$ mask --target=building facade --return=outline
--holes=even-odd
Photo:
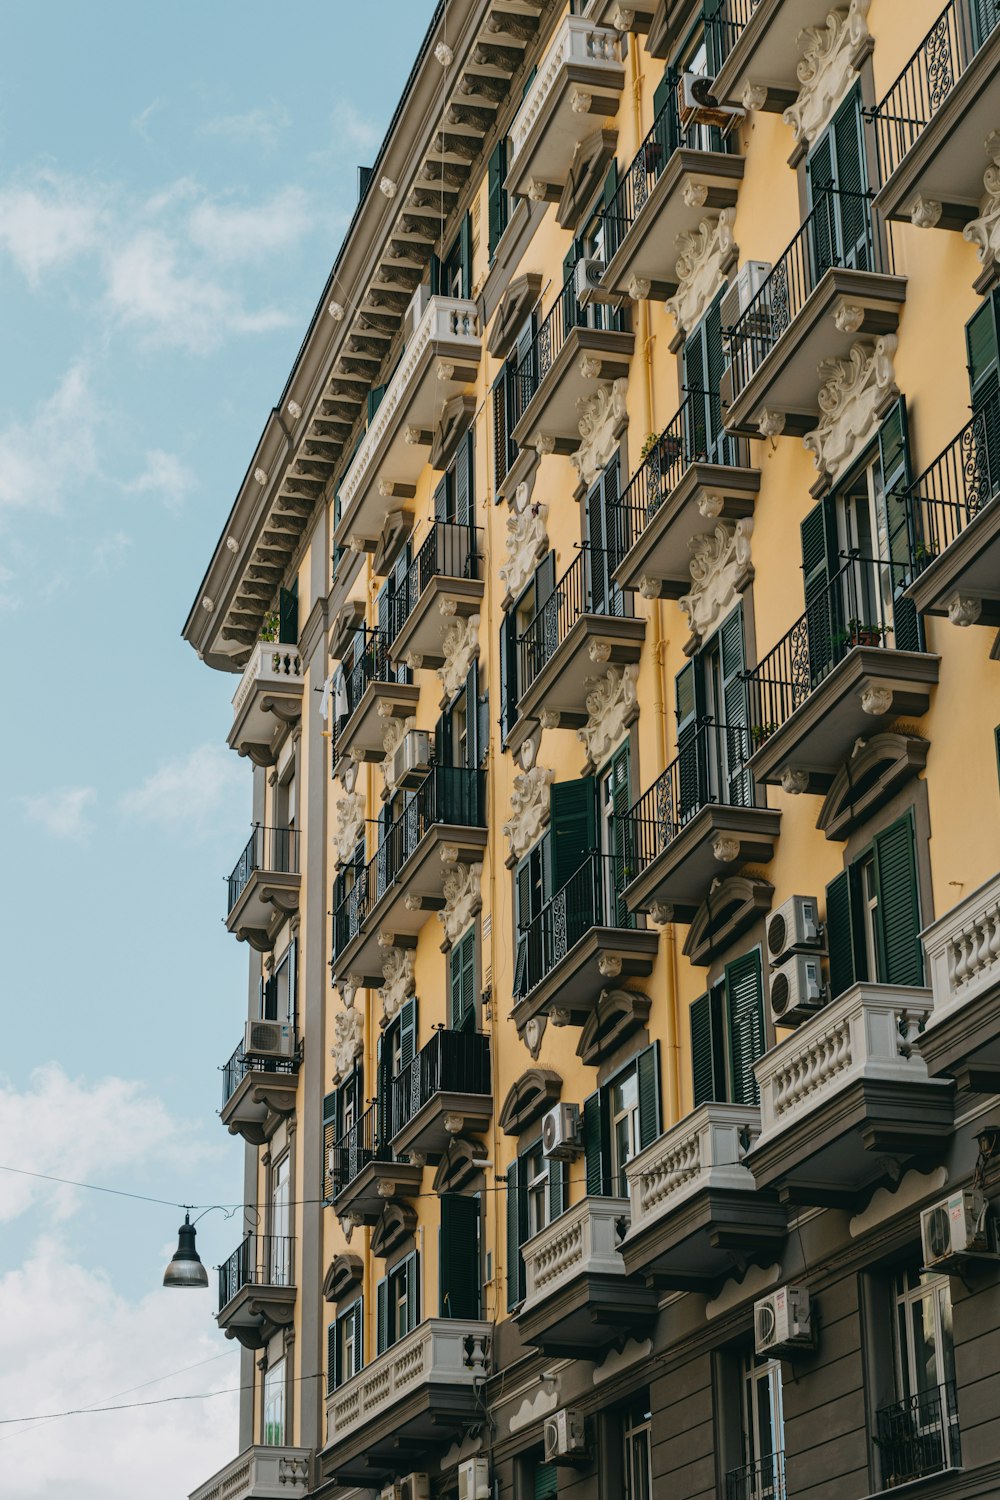
[[[905,1485],[935,1497],[1000,1495],[1000,1295],[991,1199],[1000,1183],[1000,4],[987,0],[851,0],[838,10],[819,0],[449,0],[438,8],[278,405],[271,412],[184,629],[201,659],[236,682],[230,744],[252,768],[251,837],[229,880],[226,924],[250,952],[249,1003],[225,1071],[221,1120],[245,1142],[246,1235],[220,1271],[219,1326],[244,1348],[238,1457],[192,1500],[276,1496],[600,1500],[861,1498]]]

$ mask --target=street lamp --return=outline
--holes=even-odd
[[[208,1273],[200,1259],[195,1245],[196,1231],[190,1220],[190,1214],[186,1211],[184,1224],[180,1226],[178,1244],[176,1251],[164,1274],[163,1281],[164,1287],[177,1288],[204,1288],[208,1286]]]

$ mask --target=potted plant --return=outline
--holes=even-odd
[[[750,729],[750,736],[755,750],[768,738],[775,732],[778,726],[774,723],[753,724]]]
[[[279,616],[277,611],[272,610],[265,612],[259,634],[259,640],[266,643],[277,642],[279,630]]]
[[[916,544],[914,551],[914,559],[921,568],[925,567],[938,556],[938,551],[935,543],[919,540]]]
[[[883,627],[863,620],[858,617],[853,617],[847,621],[846,630],[833,634],[833,645],[850,647],[861,646],[879,646],[886,632]]]

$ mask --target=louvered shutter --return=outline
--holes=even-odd
[[[491,392],[493,423],[494,463],[494,501],[498,503],[501,497],[499,491],[508,471],[508,450],[507,393],[508,381],[507,366],[505,365],[493,384]]]
[[[643,1150],[657,1139],[661,1131],[659,1066],[658,1041],[641,1052],[637,1060],[639,1150]]]
[[[924,982],[923,957],[919,934],[921,928],[912,813],[908,812],[874,838],[875,876],[878,907],[877,937],[880,972],[878,980],[891,985],[919,986]]]
[[[705,421],[709,462],[724,464],[730,462],[730,452],[733,441],[725,431],[722,421],[719,393],[725,366],[725,356],[722,335],[721,310],[724,290],[719,292],[704,318],[704,343],[707,380]]]
[[[849,871],[845,870],[836,876],[826,887],[826,933],[829,955],[830,999],[835,999],[855,983],[857,975],[854,905],[852,898],[852,879]]]
[[[672,825],[664,830],[667,840],[672,839],[691,815],[702,805],[703,763],[703,736],[698,733],[698,719],[700,691],[699,664],[692,659],[675,676],[675,699],[677,726],[678,774],[676,785],[679,793],[679,805],[667,810]]]
[[[687,398],[685,432],[687,451],[685,456],[688,462],[707,460],[709,450],[708,411],[707,399],[709,391],[705,349],[706,321],[702,319],[688,335],[683,346],[683,382]]]
[[[1000,0],[973,0],[972,10],[973,32],[973,45],[976,50],[980,49],[1000,20]]]
[[[720,1044],[720,995],[717,987],[693,1002],[690,1008],[690,1020],[692,1064],[693,1105],[695,1109],[704,1103],[724,1102],[726,1094],[724,1060]]]
[[[567,1165],[564,1161],[553,1159],[548,1162],[548,1202],[547,1207],[549,1224],[559,1217],[567,1208]]]
[[[903,591],[911,581],[914,540],[910,533],[907,491],[912,481],[910,462],[905,397],[900,397],[884,419],[879,430],[880,462],[887,546],[887,560],[891,576],[893,645],[897,650],[918,651],[923,650],[923,636],[920,619],[913,601],[903,597]]]
[[[529,856],[521,861],[515,870],[514,885],[514,898],[515,957],[513,991],[515,998],[523,997],[529,986],[528,961],[529,935],[527,929],[533,914],[531,908],[531,873]]]
[[[453,499],[453,475],[450,470],[442,476],[435,488],[433,498],[434,521],[441,523],[450,521],[454,518],[452,513]]]
[[[556,1500],[558,1492],[558,1468],[553,1464],[543,1463],[536,1465],[534,1472],[533,1500]]]
[[[511,611],[503,616],[499,634],[500,717],[501,741],[504,746],[516,717],[518,697],[517,678],[517,667],[518,651],[515,613]]]
[[[618,927],[634,926],[634,919],[624,899],[623,892],[637,872],[634,856],[632,825],[627,816],[631,807],[630,746],[627,740],[614,754],[610,768],[613,820],[611,832],[612,860],[612,889],[610,893],[613,924]]]
[[[814,688],[825,676],[839,655],[837,639],[842,633],[840,598],[832,584],[837,570],[836,519],[828,497],[813,507],[802,522],[800,526],[806,619],[807,625],[810,686]],[[798,706],[799,698],[793,698],[792,706]],[[799,690],[804,697],[805,684]]]
[[[524,1177],[524,1158],[517,1158],[509,1167],[506,1175],[507,1189],[507,1303],[509,1311],[524,1299],[525,1292],[525,1273],[521,1247],[527,1236],[527,1204]]]
[[[812,226],[811,247],[813,257],[812,278],[815,285],[828,267],[835,264],[837,233],[833,188],[834,184],[834,160],[831,134],[829,130],[819,140],[808,159],[806,168]]]
[[[622,523],[619,506],[620,488],[620,457],[616,454],[603,473],[601,480],[601,503],[604,519],[604,544],[605,548],[604,565],[606,581],[606,612],[612,616],[623,617],[625,613],[626,594],[614,581],[613,575],[626,550],[622,533]]]
[[[327,1393],[333,1391],[340,1384],[339,1355],[338,1318],[328,1325],[327,1336]]]
[[[377,1282],[376,1291],[376,1351],[380,1356],[389,1346],[389,1313],[388,1278],[384,1277]]]
[[[419,1303],[420,1297],[419,1274],[419,1257],[416,1251],[412,1251],[395,1270],[405,1277],[405,1295],[401,1325],[396,1331],[396,1337],[400,1338],[414,1329],[419,1321]]]
[[[350,1375],[356,1375],[361,1371],[364,1365],[364,1332],[363,1297],[359,1296],[350,1311],[354,1321],[354,1364]]]
[[[611,159],[603,186],[601,207],[603,216],[602,220],[604,235],[604,257],[606,262],[610,262],[619,245],[621,236],[621,227],[616,216],[616,197],[618,190],[618,169],[616,159]]]
[[[662,129],[657,132],[657,137],[662,140],[668,152],[674,150],[677,143],[676,130],[670,128],[677,109],[672,107],[675,99],[677,84],[677,74],[673,69],[668,67],[654,90],[653,99],[654,122],[658,122],[663,114]]]
[[[489,689],[477,696],[475,707],[476,715],[476,766],[481,769],[486,765],[489,753],[490,729],[489,706]]]
[[[457,524],[467,526],[471,523],[473,508],[472,490],[473,472],[473,435],[471,429],[460,442],[454,469],[454,519]]]
[[[290,943],[286,960],[288,968],[288,1020],[294,1026],[297,1020],[297,940],[293,939]]]
[[[868,184],[861,110],[860,89],[856,88],[839,108],[830,128],[833,139],[836,198],[836,218],[839,243],[838,264],[863,271],[873,269],[873,251],[870,227],[870,207],[866,196]]]
[[[729,805],[743,807],[752,805],[752,778],[745,765],[749,755],[749,717],[745,676],[743,610],[741,602],[728,615],[720,628],[720,656],[723,682],[722,689],[726,732],[720,736],[720,750],[724,753],[726,764],[720,768],[720,778],[725,777],[726,794]]]
[[[552,866],[552,887],[554,892],[562,889],[597,846],[596,811],[596,783],[594,777],[583,777],[573,781],[555,782],[550,786],[550,839]]]
[[[460,944],[453,947],[449,955],[449,1027],[453,1030],[460,1030],[462,1017],[461,998],[461,977]]]
[[[439,1292],[440,1314],[442,1318],[474,1320],[480,1316],[480,1205],[478,1197],[445,1192],[440,1200],[439,1263]]]
[[[995,289],[966,326],[966,337],[971,403],[975,417],[973,459],[964,475],[966,501],[974,513],[1000,488],[1000,380],[998,376],[998,326],[1000,322],[1000,289]]]
[[[503,138],[497,142],[490,157],[488,168],[488,251],[491,261],[507,221],[507,196],[503,187],[507,168],[507,139]]]
[[[450,972],[450,1027],[455,1030],[464,1029],[474,1019],[475,991],[475,929],[471,928],[452,949],[449,956]]]
[[[730,1049],[733,1104],[758,1105],[759,1091],[753,1065],[764,1053],[764,1037],[761,960],[759,951],[755,950],[726,965],[725,974],[729,1020]]]
[[[606,1101],[606,1091],[602,1088],[587,1098],[583,1108],[583,1129],[586,1187],[588,1196],[600,1196],[609,1193],[610,1155]]]
[[[296,581],[289,589],[281,588],[279,592],[279,628],[278,639],[282,644],[296,645],[298,641],[298,586]]]
[[[574,278],[576,262],[580,254],[580,241],[574,240],[569,251],[565,257],[562,265],[563,287],[561,294],[563,326],[566,333],[573,326],[586,321],[586,310],[580,307],[576,297]],[[547,372],[541,367],[538,372],[539,379]]]
[[[324,1096],[322,1110],[323,1154],[323,1172],[322,1189],[324,1201],[330,1202],[339,1187],[338,1154],[336,1146],[341,1134],[338,1112],[338,1090],[334,1090]]]
[[[400,1031],[400,1071],[406,1068],[413,1058],[416,1051],[417,1017],[417,1002],[416,997],[411,997],[402,1006],[399,1013]]]
[[[460,226],[459,245],[459,250],[461,265],[461,297],[468,300],[471,296],[472,280],[472,232],[471,213],[466,213]]]

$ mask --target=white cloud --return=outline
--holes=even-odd
[[[336,104],[331,117],[331,121],[337,145],[346,145],[359,151],[374,152],[381,142],[382,132],[376,123],[361,113],[349,99],[341,98]]]
[[[36,175],[32,181],[14,184],[0,191],[0,244],[32,285],[37,285],[43,273],[55,266],[95,250],[99,244],[105,213],[102,194],[83,181],[46,171]]]
[[[38,823],[53,837],[61,839],[76,839],[89,832],[91,825],[86,812],[96,803],[97,793],[92,786],[55,788],[45,793],[25,796],[21,799],[28,819]]]
[[[185,465],[178,456],[161,449],[151,449],[146,454],[145,466],[136,478],[126,483],[125,488],[128,492],[158,496],[171,509],[178,509],[196,483],[195,473]]]
[[[153,114],[162,108],[162,103],[159,99],[155,99],[138,114],[130,120],[130,125],[144,140],[149,141],[150,137],[148,124]]]
[[[285,107],[274,101],[269,106],[255,108],[246,112],[217,117],[204,123],[200,128],[202,134],[225,138],[237,143],[251,143],[267,149],[274,149],[282,131],[291,125],[291,117]]]
[[[310,227],[306,195],[300,188],[288,187],[262,203],[248,206],[205,200],[194,207],[188,220],[191,241],[217,262],[225,264],[269,256],[289,248],[300,240]]]
[[[67,371],[51,396],[39,404],[27,422],[14,422],[0,432],[0,507],[57,512],[67,491],[97,472],[97,435],[102,415],[91,389],[89,373],[84,365],[76,364]]]
[[[0,611],[13,610],[19,606],[19,598],[13,590],[14,576],[13,570],[0,563]]]
[[[91,558],[92,571],[96,573],[106,573],[114,571],[123,564],[132,545],[132,538],[122,531],[118,530],[99,539],[92,547]]]
[[[122,795],[119,805],[123,813],[142,822],[173,828],[183,825],[189,834],[193,829],[203,831],[231,804],[234,810],[245,795],[246,785],[239,763],[229,750],[216,744],[206,744],[154,770],[142,784]]]

